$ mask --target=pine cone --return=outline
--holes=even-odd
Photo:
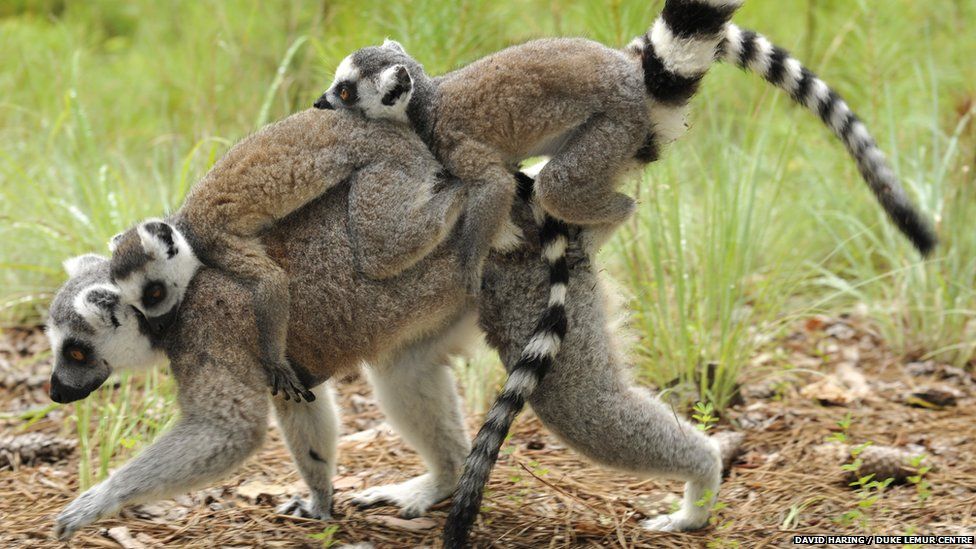
[[[0,469],[8,468],[15,469],[23,464],[33,464],[39,462],[56,462],[71,454],[75,446],[75,441],[56,437],[40,433],[28,433],[23,435],[4,437],[0,438]]]
[[[872,445],[864,449],[858,456],[863,462],[857,472],[858,478],[874,473],[873,480],[883,481],[888,478],[894,478],[896,482],[904,482],[908,476],[916,474],[916,469],[911,466],[910,461],[919,454],[910,452],[904,449],[887,446],[878,446]]]

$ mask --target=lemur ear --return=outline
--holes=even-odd
[[[80,274],[86,270],[99,263],[109,261],[105,257],[95,254],[85,254],[79,256],[67,259],[62,264],[69,277],[74,277]]]
[[[74,300],[74,309],[93,327],[116,327],[120,325],[115,313],[120,302],[120,295],[117,289],[109,285],[97,284],[84,289]]]
[[[383,48],[392,49],[398,51],[402,53],[406,53],[405,49],[399,42],[389,39],[385,39],[382,45]]]
[[[174,238],[175,229],[169,224],[160,220],[150,220],[142,223],[137,229],[143,249],[148,253],[159,259],[169,259],[180,253]]]
[[[382,105],[391,106],[403,99],[409,100],[413,90],[413,81],[408,68],[403,65],[397,64],[386,69],[379,75],[379,88],[384,95],[381,100]]]
[[[114,253],[126,232],[120,232],[111,237],[108,242],[108,246],[110,253]]]

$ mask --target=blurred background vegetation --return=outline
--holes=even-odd
[[[929,357],[961,365],[972,360],[974,349],[976,246],[974,185],[976,76],[975,2],[967,0],[795,0],[783,3],[753,0],[734,18],[739,25],[756,29],[791,51],[843,94],[875,134],[911,194],[938,225],[943,245],[925,264],[887,222],[840,145],[815,118],[754,76],[723,65],[713,70],[693,105],[690,133],[632,185],[641,211],[604,251],[604,262],[631,306],[638,339],[634,357],[644,378],[660,385],[677,378],[698,398],[725,406],[736,382],[790,370],[786,357],[771,371],[747,367],[751,358],[793,320],[817,313],[857,312],[868,317],[896,350],[908,357]],[[351,50],[390,37],[400,40],[433,73],[441,73],[508,45],[544,35],[585,36],[619,47],[647,28],[663,4],[663,0],[379,0],[263,2],[258,0],[130,1],[3,0],[0,4],[0,319],[7,326],[39,323],[51,294],[65,278],[59,262],[74,254],[106,250],[106,239],[137,220],[175,209],[185,192],[231,144],[263,124],[310,105],[329,81],[336,64]],[[97,401],[103,442],[125,442],[132,433],[153,432],[167,419],[152,412],[152,429],[142,429],[149,410],[172,409],[153,400],[131,405]],[[462,367],[461,377],[478,409],[502,373],[488,354]],[[131,391],[138,392],[166,383],[153,376]]]

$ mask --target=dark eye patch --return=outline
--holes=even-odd
[[[78,340],[69,339],[62,345],[62,355],[65,360],[76,365],[84,365],[88,363],[94,354],[91,347],[87,344]]]
[[[358,99],[358,86],[356,82],[348,81],[342,81],[336,87],[336,96],[346,104],[349,105],[354,104]]]
[[[165,300],[167,292],[164,283],[157,281],[152,281],[144,286],[141,300],[143,305],[148,308],[151,308]]]

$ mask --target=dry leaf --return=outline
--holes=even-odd
[[[108,529],[108,536],[114,540],[125,549],[146,549],[146,545],[141,542],[132,536],[128,528],[123,526]]]
[[[843,406],[867,397],[871,393],[870,388],[863,374],[849,363],[843,362],[838,364],[834,373],[804,387],[799,391],[802,397],[814,399],[825,405]]]
[[[353,475],[349,476],[344,476],[336,477],[333,481],[333,489],[337,491],[351,489],[357,489],[362,487],[364,483],[364,479],[360,476]]]
[[[380,524],[387,526],[416,532],[428,530],[437,526],[437,522],[429,518],[421,517],[413,519],[405,519],[393,516],[383,515],[374,515],[365,517],[367,521]]]
[[[257,502],[262,499],[270,500],[276,497],[284,495],[288,492],[288,486],[277,484],[271,484],[258,480],[245,482],[237,488],[237,495],[252,502]]]

